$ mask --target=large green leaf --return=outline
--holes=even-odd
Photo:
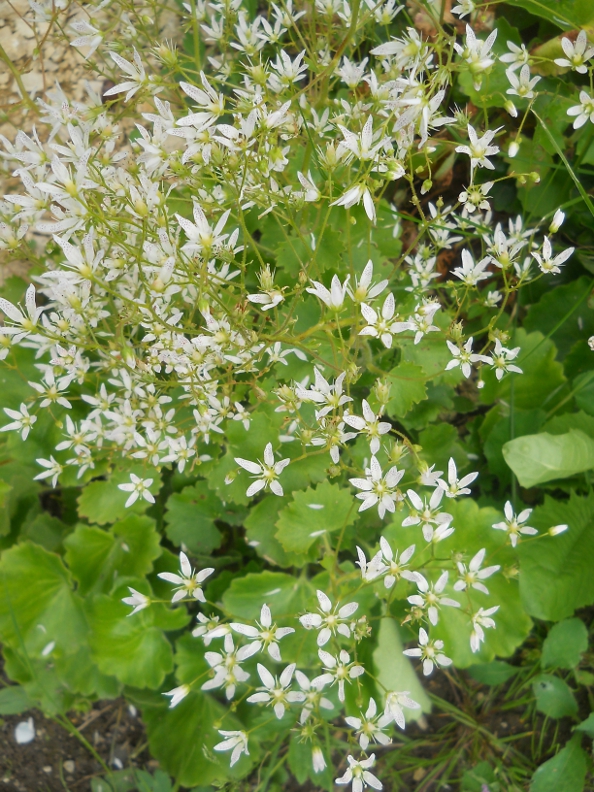
[[[227,611],[234,616],[247,619],[255,619],[259,617],[262,605],[267,604],[271,609],[274,618],[287,615],[293,615],[304,611],[307,603],[313,592],[313,588],[307,579],[277,572],[264,571],[260,573],[251,573],[243,577],[235,578],[223,596],[223,604]]]
[[[73,592],[70,575],[59,557],[30,542],[24,542],[13,547],[3,553],[0,561],[0,640],[14,648],[24,649],[34,657],[39,657],[46,646],[55,641],[55,651],[64,654],[76,652],[86,639],[87,627],[80,598]]]
[[[556,479],[565,478],[594,468],[594,440],[580,430],[571,430],[567,433],[559,435],[544,433],[523,436],[507,442],[503,447],[503,455],[508,465],[514,472],[522,486],[530,487]]]
[[[167,537],[177,546],[184,545],[192,552],[202,554],[208,554],[220,546],[222,539],[221,533],[214,525],[215,519],[222,517],[223,506],[219,498],[209,489],[206,481],[199,481],[192,486],[184,488],[180,493],[174,493],[167,501],[167,510],[165,516]]]
[[[306,554],[311,546],[321,540],[323,536],[343,530],[354,522],[357,515],[356,502],[346,488],[325,481],[315,489],[309,488],[304,491],[294,493],[293,501],[280,511],[278,520],[276,537],[287,552]]]
[[[130,493],[120,490],[117,485],[130,482],[130,474],[133,473],[144,479],[154,479],[150,489],[154,496],[161,487],[161,481],[159,473],[154,469],[145,470],[142,466],[135,465],[122,470],[115,471],[107,480],[92,481],[84,487],[78,501],[78,511],[80,516],[86,518],[89,522],[101,525],[114,522],[129,513],[143,513],[150,505],[145,499],[140,498],[129,507],[125,505]]]
[[[572,29],[584,27],[594,22],[594,11],[590,0],[557,0],[552,4],[546,0],[507,0],[507,5],[511,7],[521,7],[536,16],[541,17],[563,29]]]
[[[173,654],[171,646],[160,627],[154,625],[159,620],[159,611],[163,606],[154,605],[131,616],[129,607],[121,602],[121,598],[126,592],[121,588],[113,597],[98,594],[86,601],[86,609],[91,630],[89,641],[93,658],[102,672],[114,676],[123,683],[138,688],[159,688],[165,677],[173,668]],[[133,580],[132,585],[138,589],[141,584]],[[177,627],[183,626],[183,620]]]
[[[543,644],[541,662],[543,668],[549,667],[556,668],[572,669],[578,666],[582,655],[588,648],[588,630],[582,619],[572,618],[560,622],[551,628]]]
[[[147,708],[143,710],[143,719],[146,725],[151,754],[159,761],[163,769],[175,777],[178,782],[185,787],[199,786],[203,788],[226,779],[230,775],[229,764],[229,754],[218,754],[213,752],[214,746],[223,739],[216,729],[239,730],[242,726],[229,710],[211,697],[193,690],[184,700],[173,709],[157,708]],[[243,775],[250,768],[250,758],[243,756],[231,773],[236,777]]]
[[[550,717],[555,719],[576,714],[578,710],[577,703],[570,688],[564,680],[555,676],[542,674],[534,679],[532,687],[536,700],[536,706],[539,711]]]
[[[558,327],[551,337],[559,352],[560,356],[564,357],[575,343],[583,338],[594,334],[594,310],[589,306],[587,297],[591,290],[592,279],[585,275],[567,284],[558,286],[545,292],[537,304],[531,305],[524,322],[524,326],[528,332],[539,331],[548,334],[553,328]]]
[[[160,539],[153,520],[145,516],[137,515],[130,515],[113,525],[108,532],[94,526],[79,525],[74,532],[64,542],[67,549],[66,558],[72,573],[79,583],[79,593],[85,594],[91,590],[109,592],[118,576],[144,577],[153,570],[153,561],[161,555]]]
[[[557,755],[540,766],[533,775],[530,787],[530,792],[583,792],[588,765],[587,755],[581,747],[581,738],[576,734]]]
[[[403,362],[390,371],[386,378],[386,380],[390,387],[390,398],[386,406],[386,412],[391,417],[404,417],[413,406],[427,398],[427,391],[426,387],[427,375],[421,366],[408,362]]]
[[[288,567],[298,564],[304,559],[299,554],[286,552],[276,536],[276,524],[280,510],[283,505],[283,500],[275,495],[270,495],[265,497],[251,508],[248,516],[244,523],[246,531],[248,544],[256,550],[257,554],[273,565]]]
[[[530,519],[530,524],[545,533],[550,527],[560,524],[568,524],[569,530],[557,536],[545,536],[535,541],[519,544],[520,572],[520,590],[523,604],[528,613],[538,618],[555,621],[571,616],[575,609],[591,604],[594,600],[594,577],[592,573],[592,560],[594,556],[594,494],[584,498],[573,494],[568,501],[558,501],[546,496],[543,506],[536,508]]]

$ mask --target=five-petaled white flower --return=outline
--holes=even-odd
[[[453,357],[446,366],[446,370],[451,370],[459,365],[465,378],[470,377],[472,370],[472,364],[479,362],[491,363],[491,359],[485,355],[472,353],[473,338],[471,336],[461,348],[446,339],[446,343]]]
[[[506,372],[523,373],[523,370],[516,365],[509,362],[516,358],[520,351],[519,346],[511,350],[502,346],[500,339],[496,339],[494,349],[491,353],[491,359],[489,363],[494,370],[498,380],[501,380]]]
[[[377,717],[377,705],[374,699],[370,698],[368,707],[364,715],[361,712],[361,717],[345,717],[345,722],[359,734],[359,745],[365,752],[371,742],[376,742],[384,746],[390,743],[391,739],[382,731],[392,722],[393,718],[391,714],[382,713]]]
[[[535,535],[538,533],[537,529],[524,524],[529,518],[533,509],[524,509],[517,515],[514,514],[514,510],[510,501],[507,501],[504,508],[505,520],[492,525],[494,529],[505,531],[508,535],[512,547],[516,547],[521,535]]]
[[[202,587],[202,583],[214,572],[214,568],[208,568],[195,572],[192,567],[188,558],[184,552],[180,552],[179,556],[180,564],[180,574],[165,572],[158,573],[158,577],[176,585],[177,589],[172,598],[172,602],[176,602],[188,596],[189,596],[201,602],[206,602]]]
[[[458,561],[459,578],[454,585],[454,590],[461,591],[471,587],[489,595],[487,587],[481,582],[494,574],[500,569],[500,565],[495,565],[480,569],[486,554],[486,549],[483,548],[476,553],[467,566],[462,562]]]
[[[448,465],[448,479],[447,483],[443,478],[438,480],[438,486],[444,490],[446,497],[451,498],[455,498],[461,495],[470,494],[471,491],[468,485],[472,483],[478,476],[478,471],[468,474],[460,479],[458,479],[456,463],[454,459],[450,458]]]
[[[413,508],[410,515],[403,520],[402,525],[405,527],[416,525],[421,525],[422,530],[425,541],[430,542],[433,540],[436,529],[442,528],[449,525],[453,519],[451,514],[443,512],[439,508],[445,492],[440,486],[436,486],[430,498],[428,504],[426,499],[423,501],[419,495],[411,489],[406,492]]]
[[[382,293],[388,284],[388,279],[383,279],[376,284],[372,284],[373,274],[373,261],[370,259],[365,266],[360,277],[355,279],[355,287],[351,295],[353,300],[360,303],[373,300],[377,296]]]
[[[119,484],[118,488],[125,492],[129,492],[130,494],[125,504],[125,507],[129,507],[137,501],[140,496],[149,503],[155,503],[155,499],[149,489],[153,482],[152,478],[146,479],[142,479],[138,476],[132,473],[130,475],[131,480],[129,483]]]
[[[385,712],[390,715],[393,720],[401,729],[405,729],[405,719],[403,709],[419,709],[421,705],[410,698],[409,691],[391,691],[386,694],[386,701]]]
[[[471,253],[467,250],[463,250],[461,255],[462,259],[462,265],[453,269],[453,274],[461,280],[465,284],[471,286],[475,286],[481,281],[491,277],[491,273],[485,270],[491,261],[491,258],[488,256],[475,263]]]
[[[26,440],[33,424],[37,421],[37,416],[29,414],[26,404],[22,403],[18,411],[8,408],[3,408],[8,417],[13,419],[12,422],[0,428],[0,431],[20,431],[22,439]]]
[[[347,276],[343,284],[335,274],[332,279],[330,289],[326,288],[322,283],[312,280],[313,286],[306,289],[307,292],[317,297],[329,308],[335,311],[339,311],[343,306],[345,298],[348,292],[348,285],[350,276]]]
[[[270,704],[273,708],[277,718],[281,719],[285,713],[285,709],[292,703],[305,701],[305,694],[300,691],[291,691],[290,688],[296,664],[291,664],[284,669],[277,679],[262,664],[258,663],[257,668],[263,687],[258,688],[257,692],[248,697],[247,702],[254,703]]]
[[[592,123],[594,123],[594,98],[589,95],[585,90],[581,90],[579,94],[579,105],[572,106],[567,111],[567,115],[576,117],[573,123],[573,128],[577,129],[583,126],[588,120]]]
[[[499,152],[499,147],[491,144],[499,128],[495,130],[487,130],[481,138],[478,137],[476,132],[472,125],[468,124],[468,134],[470,142],[468,146],[464,145],[456,147],[455,152],[466,154],[470,157],[472,170],[476,167],[484,167],[491,170],[495,167],[488,158]]]
[[[280,662],[281,658],[278,642],[284,637],[294,632],[294,628],[287,627],[283,628],[279,628],[276,624],[272,625],[272,618],[270,608],[265,603],[261,609],[260,621],[256,623],[256,627],[239,623],[232,622],[230,626],[234,631],[247,637],[253,641],[258,650],[265,649],[268,653],[275,661]]]
[[[552,247],[550,240],[545,235],[542,247],[541,252],[532,252],[532,256],[536,259],[542,272],[546,274],[551,273],[556,274],[560,274],[560,266],[571,256],[575,249],[574,247],[568,248],[555,256],[553,256]]]
[[[231,750],[230,767],[233,767],[239,759],[242,753],[249,755],[248,744],[248,735],[243,731],[228,731],[219,729],[218,732],[225,739],[213,747],[213,750],[219,752]]]
[[[32,283],[26,290],[25,299],[25,307],[26,313],[12,303],[4,298],[0,298],[0,310],[15,324],[0,326],[0,335],[5,335],[12,336],[15,344],[34,331],[37,327],[38,321],[43,309],[36,306],[36,291],[35,287]]]
[[[522,67],[518,76],[513,69],[507,69],[506,74],[511,86],[506,92],[509,95],[514,95],[526,99],[530,99],[534,98],[534,86],[542,79],[538,76],[530,78],[530,68],[527,64]]]
[[[323,695],[322,691],[325,684],[315,680],[311,681],[302,671],[295,670],[295,678],[304,694],[304,705],[299,720],[300,724],[304,724],[314,710],[320,708],[330,710],[334,709],[333,703]]]
[[[447,584],[449,575],[447,570],[443,572],[435,583],[429,583],[423,575],[417,572],[415,578],[419,593],[408,597],[408,602],[426,612],[430,622],[435,626],[438,622],[438,609],[442,606],[456,607],[457,608],[461,607],[459,602],[451,598],[443,596],[443,592]]]
[[[277,479],[280,474],[289,463],[290,459],[288,458],[275,462],[272,444],[268,443],[264,450],[264,462],[254,462],[240,458],[235,458],[235,462],[250,473],[254,475],[255,479],[245,492],[249,498],[267,487],[273,493],[278,496],[283,496],[284,492],[280,483]]]
[[[594,55],[594,47],[589,45],[586,30],[581,30],[574,42],[566,36],[561,37],[561,45],[565,54],[566,58],[555,58],[554,63],[564,68],[569,68],[581,74],[586,74],[588,70],[587,63]]]
[[[495,628],[496,625],[491,616],[498,611],[499,605],[486,609],[481,608],[471,617],[472,629],[470,640],[471,651],[475,653],[479,651],[481,642],[485,640],[484,629]]]
[[[369,581],[385,574],[384,581],[385,588],[390,589],[401,578],[411,581],[416,581],[416,574],[406,568],[415,550],[415,545],[411,545],[399,554],[398,551],[394,552],[385,537],[380,537],[380,549],[372,559],[367,564],[365,556],[361,548],[357,547],[358,557],[363,579]]]
[[[375,764],[375,754],[371,754],[367,759],[355,760],[351,754],[347,758],[349,766],[344,775],[334,780],[337,785],[349,785],[352,781],[352,792],[362,792],[368,785],[376,790],[382,790],[383,786],[380,780],[372,773],[368,770]]]
[[[319,604],[319,613],[307,613],[299,617],[300,624],[307,629],[318,629],[317,646],[324,646],[336,632],[348,638],[351,634],[351,628],[346,622],[358,608],[358,603],[353,602],[346,604],[339,608],[333,606],[331,601],[324,592],[317,590],[317,596]]]
[[[370,439],[370,449],[372,454],[377,454],[380,448],[380,437],[391,430],[391,423],[379,420],[379,416],[374,413],[366,399],[362,399],[362,405],[363,417],[350,414],[344,414],[344,422],[361,433],[365,434]]]
[[[122,599],[122,602],[134,608],[128,616],[131,616],[143,609],[149,607],[151,603],[150,597],[139,592],[135,589],[131,587],[127,587],[131,595]]]
[[[418,647],[406,650],[402,653],[408,656],[422,659],[423,674],[427,676],[432,673],[434,666],[441,667],[446,667],[452,664],[452,660],[443,654],[444,643],[443,640],[431,640],[427,632],[424,628],[420,628],[419,633]]]
[[[224,640],[223,652],[206,651],[204,656],[208,664],[214,671],[214,676],[202,685],[201,690],[211,690],[221,688],[225,689],[226,698],[230,701],[234,697],[237,685],[249,679],[250,674],[242,669],[240,664],[257,652],[259,648],[252,643],[235,649],[233,638],[231,634],[226,634]]]
[[[393,319],[395,311],[395,303],[394,296],[391,292],[385,299],[380,313],[364,302],[361,305],[361,312],[367,324],[358,334],[380,338],[386,348],[391,348],[393,340]]]
[[[341,702],[345,702],[345,682],[356,678],[365,673],[364,667],[355,662],[351,662],[349,654],[345,650],[341,650],[336,657],[323,649],[319,649],[318,654],[324,669],[324,673],[312,680],[312,686],[318,688],[327,685],[332,685],[337,684],[338,690],[338,697]]]
[[[380,464],[375,456],[371,456],[370,468],[365,469],[365,478],[354,478],[349,480],[351,484],[363,491],[355,494],[357,498],[363,501],[359,508],[359,512],[366,510],[377,504],[380,518],[384,518],[386,511],[395,512],[395,502],[404,498],[396,487],[404,474],[404,470],[398,470],[396,466],[391,467],[384,477]]]

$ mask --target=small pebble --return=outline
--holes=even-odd
[[[46,766],[45,766],[42,768],[43,772],[47,773],[48,774],[52,773],[52,766],[48,766],[50,765]]]
[[[63,767],[66,773],[71,774],[75,773],[75,762],[72,760],[68,760],[63,763]]]
[[[15,741],[19,744],[26,744],[32,741],[35,737],[35,730],[33,718],[29,718],[27,721],[23,721],[17,724],[14,733]]]

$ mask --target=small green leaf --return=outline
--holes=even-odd
[[[0,715],[5,715],[20,714],[25,712],[33,707],[33,703],[22,686],[18,685],[13,685],[0,689]]]
[[[426,384],[427,376],[424,370],[418,365],[404,361],[389,372],[386,379],[390,386],[390,399],[386,407],[387,414],[391,417],[404,417],[414,405],[426,399],[427,395]]]
[[[537,709],[549,717],[557,719],[562,717],[575,715],[578,710],[577,703],[572,692],[564,680],[552,675],[540,675],[533,682],[532,687],[536,702]]]
[[[594,468],[594,440],[579,430],[572,430],[565,434],[555,435],[544,433],[523,436],[510,441],[503,446],[503,454],[506,461],[517,477],[521,485],[528,488],[551,480],[569,477]]]
[[[579,736],[574,736],[557,755],[540,766],[533,775],[530,787],[530,792],[583,792],[588,763],[586,754],[581,747]]]
[[[294,492],[293,499],[279,514],[276,537],[287,552],[305,554],[313,544],[319,542],[323,536],[342,530],[353,523],[357,514],[356,503],[349,491],[335,484],[324,482],[315,489],[309,488],[303,492]]]
[[[543,644],[541,662],[542,668],[556,668],[573,669],[580,663],[582,653],[588,649],[588,629],[581,619],[573,618],[559,622],[551,628]]]
[[[276,496],[270,495],[265,497],[251,508],[249,515],[244,523],[247,535],[248,544],[255,549],[258,555],[274,565],[278,565],[286,568],[300,563],[303,559],[297,554],[287,553],[276,537],[276,524],[280,509],[283,504],[283,500]]]
[[[589,737],[594,738],[594,712],[589,715],[587,719],[581,723],[576,727],[576,731],[585,732]]]
[[[221,545],[222,537],[220,531],[214,526],[214,521],[222,516],[222,505],[220,499],[209,489],[206,481],[199,481],[192,486],[184,488],[182,492],[171,495],[167,501],[165,517],[167,537],[177,546],[185,545],[191,552],[201,554],[208,554]]]

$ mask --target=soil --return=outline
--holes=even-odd
[[[6,716],[0,720],[0,792],[88,792],[91,788],[91,779],[106,774],[100,764],[75,736],[69,735],[61,725],[45,717],[37,710],[26,714]],[[71,714],[70,720],[89,742],[108,767],[115,770],[132,767],[144,768],[153,771],[160,765],[148,753],[144,728],[137,711],[122,699],[96,703],[89,712]],[[16,724],[33,716],[36,734],[35,739],[27,744],[17,744],[14,735]]]

